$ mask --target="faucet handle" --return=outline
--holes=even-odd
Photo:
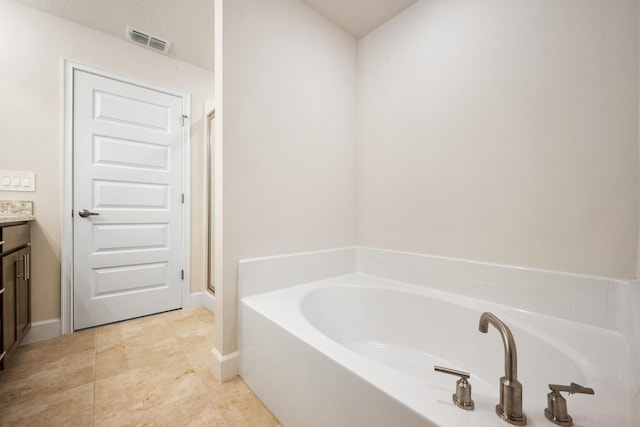
[[[546,418],[555,424],[565,427],[573,426],[572,417],[568,415],[566,399],[559,392],[568,392],[570,395],[575,393],[588,394],[594,395],[594,389],[581,386],[575,383],[571,383],[570,385],[564,385],[548,384],[551,392],[547,394],[548,406],[544,411]]]
[[[471,385],[468,381],[470,374],[466,372],[434,365],[434,370],[441,373],[444,373],[461,377],[456,383],[456,393],[452,397],[453,403],[461,409],[469,410],[473,410],[475,405],[471,397]]]
[[[471,375],[467,372],[457,370],[440,366],[434,365],[434,370],[438,372],[444,373],[456,376],[458,376],[464,379],[469,379]]]
[[[577,393],[584,394],[588,394],[593,395],[595,391],[591,388],[587,388],[572,382],[569,386],[563,385],[549,384],[549,389],[556,393],[563,392],[568,392],[569,395]]]

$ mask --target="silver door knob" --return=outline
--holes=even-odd
[[[97,212],[92,212],[86,209],[81,209],[79,212],[79,216],[85,218],[90,216],[94,216],[101,215]]]

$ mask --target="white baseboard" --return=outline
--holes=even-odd
[[[30,330],[25,337],[21,344],[28,344],[53,338],[59,337],[61,334],[61,319],[57,318],[37,322],[33,322]],[[207,291],[203,291],[190,294],[190,298],[184,308],[203,306],[214,314],[215,296]]]
[[[202,294],[201,299],[201,305],[208,309],[211,313],[215,313],[215,297],[212,293],[208,291],[204,291]]]
[[[189,300],[185,305],[184,309],[185,308],[195,307],[202,306],[208,309],[210,312],[215,313],[215,296],[208,291],[202,291],[200,292],[191,293]]]
[[[59,337],[61,334],[61,321],[58,317],[57,319],[51,319],[32,323],[31,328],[23,340],[21,344],[28,344],[53,338]]]
[[[214,346],[212,349],[213,361],[212,365],[213,373],[220,382],[225,382],[237,377],[239,370],[239,352],[236,351],[226,355],[222,356]]]

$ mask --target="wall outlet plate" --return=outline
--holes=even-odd
[[[35,192],[35,172],[11,171],[0,170],[0,191],[10,191],[31,192]]]

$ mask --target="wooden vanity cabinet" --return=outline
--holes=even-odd
[[[31,253],[30,242],[30,227],[28,223],[9,225],[0,225],[0,281],[0,317],[1,321],[0,332],[0,369],[4,368],[7,358],[22,340],[31,327],[31,302],[30,257]]]

